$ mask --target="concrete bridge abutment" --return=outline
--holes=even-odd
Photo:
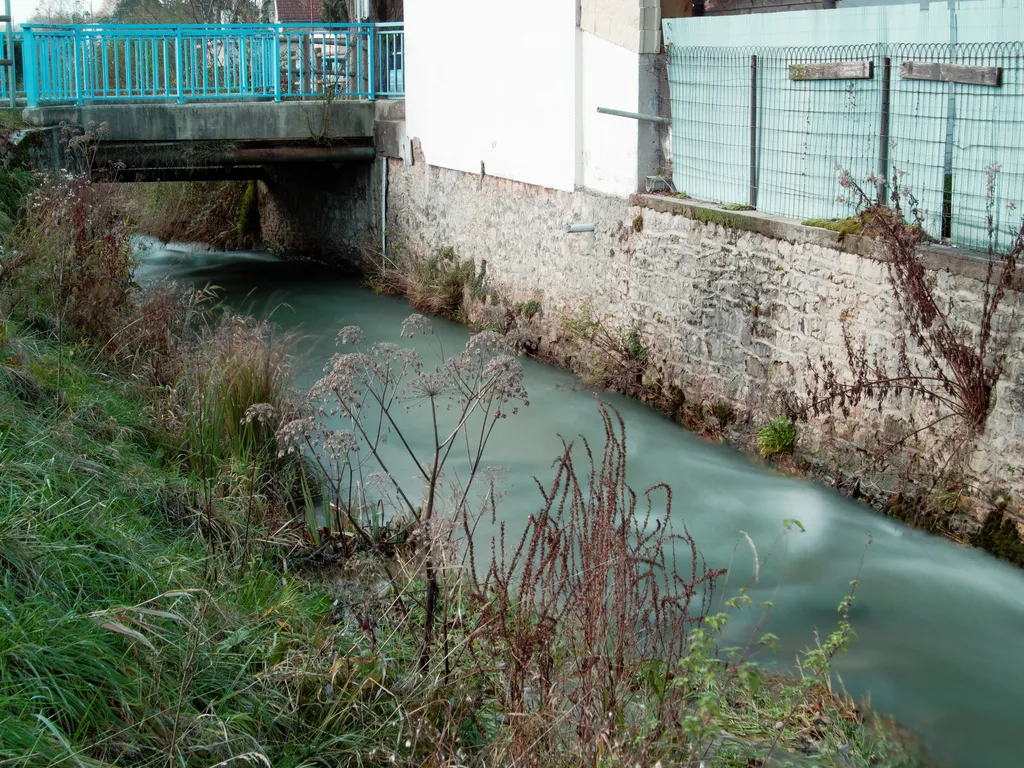
[[[289,257],[315,259],[352,271],[364,271],[370,261],[378,261],[382,251],[382,218],[386,209],[387,159],[409,161],[411,150],[405,131],[404,101],[377,102],[373,134],[374,158],[362,155],[347,162],[325,163],[285,163],[266,165],[260,183],[260,216],[263,240],[269,247]],[[331,147],[340,148],[345,145],[332,142]]]

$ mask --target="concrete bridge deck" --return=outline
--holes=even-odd
[[[248,101],[186,104],[145,102],[134,104],[103,102],[85,104],[30,107],[23,110],[23,119],[31,125],[40,127],[57,126],[61,124],[104,126],[100,141],[164,142],[169,141],[280,141],[348,139],[373,139],[375,120],[402,114],[403,101],[309,101],[267,102]]]

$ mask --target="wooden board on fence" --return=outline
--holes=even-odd
[[[1001,87],[1002,67],[974,66],[928,62],[904,61],[900,67],[900,77],[906,79],[956,83],[995,87]]]
[[[796,81],[824,80],[861,79],[871,79],[873,75],[873,62],[869,60],[861,60],[859,61],[849,61],[825,63],[798,63],[789,65],[789,79]]]

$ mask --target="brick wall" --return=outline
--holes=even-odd
[[[268,171],[268,179],[261,184],[259,197],[262,237],[270,248],[296,257],[325,260],[354,271],[360,267],[363,249],[376,247],[379,216],[379,187],[377,163],[346,163],[336,167],[325,164],[303,165],[280,165]]]

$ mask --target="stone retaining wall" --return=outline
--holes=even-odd
[[[347,269],[358,270],[364,251],[377,247],[379,226],[380,193],[378,164],[352,162],[341,164],[280,165],[267,169],[267,181],[261,183],[259,198],[261,228],[264,241],[271,249],[296,257],[328,260]]]
[[[509,302],[539,300],[543,306],[545,343],[558,346],[560,333],[559,316],[577,311],[587,302],[613,326],[638,328],[664,381],[678,384],[690,404],[728,402],[754,431],[770,419],[790,412],[809,393],[807,384],[823,358],[833,360],[841,373],[847,370],[843,325],[871,350],[892,356],[902,320],[893,300],[884,263],[874,257],[874,243],[858,237],[840,242],[836,234],[753,213],[725,212],[670,199],[641,196],[629,201],[582,192],[566,193],[429,166],[417,146],[413,165],[389,162],[388,229],[394,252],[422,255],[438,246],[453,245],[460,257],[486,261],[491,284]],[[882,402],[864,402],[845,417],[840,412],[799,422],[798,453],[830,471],[862,474],[878,493],[899,490],[907,473],[934,473],[948,422],[904,445],[886,470],[867,466],[864,454],[943,415],[941,407],[904,396]],[[1019,499],[1024,490],[1024,331],[1015,330],[985,433],[969,453],[967,483],[985,495],[1007,488]],[[950,314],[978,323],[985,264],[936,251],[925,258]],[[594,233],[566,234],[569,223],[594,223]],[[1003,307],[1020,315],[1021,294],[1011,293]]]

